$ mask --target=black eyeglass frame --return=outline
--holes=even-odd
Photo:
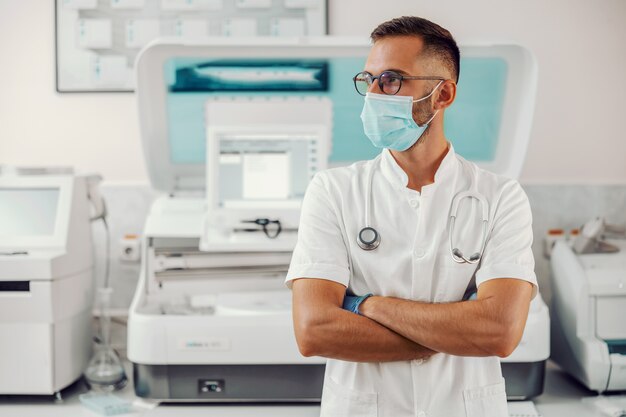
[[[266,218],[258,218],[253,220],[242,220],[242,223],[252,223],[261,226],[263,231],[268,238],[273,239],[277,237],[281,234],[282,229],[282,225],[280,220],[273,220]],[[277,228],[274,233],[270,233],[268,226],[271,224],[276,224]],[[258,229],[256,229],[246,229],[250,231]]]
[[[368,84],[368,89],[376,80],[380,89],[384,94],[391,95],[396,95],[401,89],[403,80],[431,80],[446,81],[446,78],[434,76],[406,76],[394,71],[383,71],[380,75],[376,76],[366,71],[362,71],[353,76],[353,82],[356,90],[359,95],[364,96],[367,94],[365,93],[361,93],[357,86],[357,79],[361,74],[365,74],[369,78],[369,82],[366,78],[364,81]],[[383,85],[380,81],[382,76],[391,74],[395,78],[397,78],[401,81],[397,89],[394,93],[389,93],[384,90]]]

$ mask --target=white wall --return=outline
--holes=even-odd
[[[380,21],[405,14],[419,15],[430,19],[451,30],[459,43],[484,40],[519,42],[531,48],[537,56],[540,70],[538,100],[528,156],[521,180],[525,183],[626,183],[626,135],[621,123],[626,114],[626,0],[443,0],[439,1],[415,0],[329,0],[330,32],[335,35],[367,35]],[[72,165],[82,171],[99,171],[109,182],[147,182],[133,94],[59,94],[55,92],[54,21],[54,0],[0,0],[0,163],[27,165]]]

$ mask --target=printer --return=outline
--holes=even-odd
[[[91,352],[92,340],[91,322],[93,294],[93,263],[89,194],[91,181],[87,177],[75,176],[70,171],[58,169],[4,169],[0,179],[0,394],[47,395],[55,394],[60,397],[60,391],[79,378],[87,364]]]
[[[566,242],[557,241],[551,255],[551,266],[553,291],[552,312],[552,359],[564,370],[591,390],[601,392],[626,390],[626,240],[608,239],[604,243],[617,248],[618,252],[592,253],[579,253]]]
[[[138,56],[136,64],[136,91],[143,148],[151,184],[163,194],[153,203],[145,223],[142,266],[128,321],[128,357],[133,364],[136,395],[160,401],[255,402],[317,402],[321,398],[325,359],[300,356],[295,339],[291,314],[291,294],[283,284],[297,236],[300,204],[308,183],[316,171],[375,157],[378,152],[364,136],[359,116],[364,101],[354,90],[352,78],[364,65],[370,46],[361,39],[324,37],[320,38],[269,38],[239,39],[209,38],[192,42],[163,38],[148,45]],[[463,46],[462,77],[468,80],[468,89],[457,98],[461,113],[451,112],[449,126],[452,136],[464,137],[454,149],[487,169],[513,177],[519,176],[526,150],[534,103],[536,64],[528,50],[516,45]],[[535,298],[521,345],[502,365],[510,396],[525,399],[543,391],[543,369],[549,353],[549,317],[541,297]]]

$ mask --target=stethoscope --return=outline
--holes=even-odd
[[[475,264],[479,262],[482,257],[486,243],[488,230],[488,225],[489,205],[487,200],[482,194],[478,192],[475,180],[473,180],[470,190],[457,193],[452,201],[450,213],[450,229],[449,234],[450,252],[454,261],[458,263],[464,263]],[[462,200],[467,198],[478,200],[481,206],[481,220],[482,226],[481,245],[479,251],[467,257],[463,253],[453,242],[453,237],[454,229],[459,207]],[[381,239],[379,232],[370,224],[372,183],[375,166],[372,166],[368,175],[367,182],[365,212],[365,226],[358,232],[357,239],[358,246],[364,250],[369,251],[376,249],[380,245]]]

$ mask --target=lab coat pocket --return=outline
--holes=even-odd
[[[357,391],[343,386],[334,382],[331,377],[326,377],[324,384],[321,405],[321,410],[320,417],[377,417],[377,393],[369,393]]]
[[[508,413],[504,379],[500,382],[495,384],[479,387],[467,389],[463,392],[466,413],[466,417],[508,417]]]

